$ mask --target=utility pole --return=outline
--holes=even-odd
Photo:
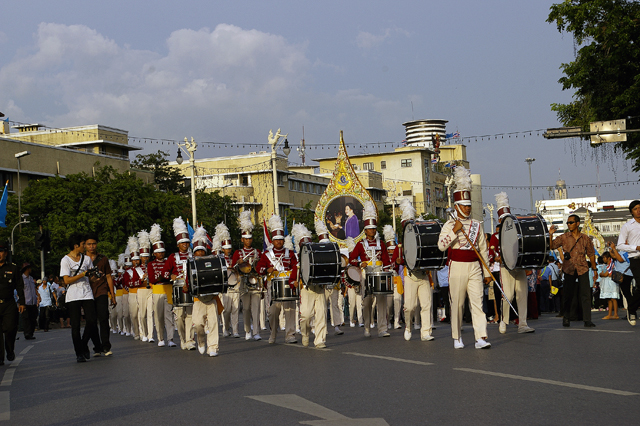
[[[530,212],[534,212],[534,207],[532,191],[532,180],[531,167],[531,163],[535,161],[535,158],[526,158],[525,160],[528,164],[529,169],[530,185]]]

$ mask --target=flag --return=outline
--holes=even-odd
[[[6,219],[7,211],[7,201],[8,195],[7,191],[8,187],[8,182],[7,180],[0,202],[0,226],[6,228],[5,219]]]
[[[187,221],[187,227],[190,241],[191,240],[193,239],[194,231],[194,230],[190,224],[188,220]],[[190,246],[193,247],[193,245],[194,244],[190,243]]]
[[[407,141],[406,139],[402,141],[401,144],[403,146],[407,146]]]
[[[431,161],[432,164],[436,164],[438,161],[438,159],[437,158],[433,158]]]
[[[266,220],[263,216],[263,251],[266,251],[269,245],[271,245],[271,241],[268,230],[266,222]]]
[[[447,163],[444,167],[449,168],[453,167],[452,166],[451,163]]]
[[[288,235],[287,220],[287,216],[285,216],[284,225],[284,235],[286,236]]]
[[[457,131],[455,132],[454,132],[452,137],[454,138],[458,138],[460,137],[460,133]]]

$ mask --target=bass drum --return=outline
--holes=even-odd
[[[191,293],[183,293],[184,280],[175,280],[173,287],[173,295],[172,293],[173,301],[173,307],[185,307],[192,306],[194,302],[193,297]]]
[[[549,234],[546,221],[538,214],[532,215],[508,215],[503,219],[500,230],[500,251],[504,265],[507,269],[511,271],[518,268],[538,268],[546,265],[549,249]]]
[[[215,255],[190,258],[187,263],[187,271],[189,278],[191,293],[197,297],[209,295],[214,295],[226,292],[227,286],[227,269],[225,260]]]
[[[297,287],[291,288],[289,285],[289,274],[281,273],[274,277],[271,281],[271,299],[274,301],[297,301],[299,298],[299,292]]]
[[[442,223],[437,219],[432,221],[420,221],[416,222],[412,221],[405,225],[404,230],[403,246],[405,262],[407,267],[410,271],[428,269],[439,269],[445,266],[446,258],[446,252],[441,251],[438,247],[438,240],[442,227]]]
[[[309,243],[302,246],[300,257],[300,276],[305,286],[315,285],[334,286],[340,282],[341,274],[342,258],[339,247],[336,243]]]

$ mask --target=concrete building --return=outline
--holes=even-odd
[[[69,174],[84,172],[90,175],[94,173],[97,163],[101,166],[111,166],[120,172],[131,171],[128,155],[130,151],[142,149],[128,144],[128,134],[123,130],[97,125],[50,130],[45,130],[39,124],[16,126],[17,132],[11,133],[7,122],[0,122],[0,150],[5,153],[0,159],[0,174],[3,182],[9,181],[9,190],[15,192],[19,186],[22,191],[28,186],[30,180],[59,175],[63,177]],[[147,183],[153,183],[153,172],[135,170],[136,175]],[[28,150],[29,154],[20,158],[20,185],[17,184],[18,160],[14,155]]]

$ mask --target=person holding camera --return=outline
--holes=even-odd
[[[89,277],[93,271],[93,265],[90,257],[85,255],[85,237],[78,233],[74,233],[68,238],[69,253],[62,258],[60,266],[60,275],[67,290],[66,297],[66,302],[71,322],[71,331],[77,362],[86,362],[90,357],[88,342],[94,334],[98,333],[97,324],[97,316],[92,289],[89,281]],[[83,309],[86,322],[84,333],[80,333],[82,314]]]
[[[564,288],[564,309],[563,326],[570,327],[570,318],[578,318],[578,302],[582,308],[582,317],[585,327],[596,327],[591,320],[591,294],[589,278],[589,268],[586,257],[590,259],[594,276],[594,283],[597,278],[597,272],[594,247],[590,237],[580,231],[580,217],[572,213],[566,223],[569,231],[554,239],[553,236],[557,229],[554,225],[549,228],[550,240],[550,249],[554,250],[562,247],[564,254],[564,261],[561,267],[565,277]]]
[[[112,355],[110,339],[109,313],[109,303],[114,306],[116,305],[115,293],[113,280],[111,276],[111,267],[108,258],[97,251],[98,237],[95,233],[87,235],[85,246],[86,254],[100,273],[90,279],[90,282],[93,293],[99,331],[93,338],[94,346],[94,356],[99,356],[103,354],[107,357]]]

